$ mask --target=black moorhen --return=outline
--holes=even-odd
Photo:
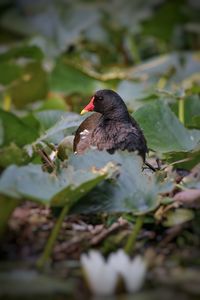
[[[81,115],[89,111],[94,111],[96,112],[84,120],[79,127],[76,132],[73,145],[73,149],[75,153],[80,154],[84,153],[85,150],[91,147],[95,147],[99,150],[106,150],[112,154],[116,150],[120,150],[137,151],[140,156],[142,157],[144,162],[151,168],[145,161],[146,154],[148,150],[145,138],[142,131],[137,123],[129,114],[126,105],[120,96],[114,91],[105,89],[97,91],[89,103],[81,112]]]

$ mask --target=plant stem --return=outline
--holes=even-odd
[[[130,254],[132,251],[135,245],[136,240],[139,233],[142,227],[144,220],[144,215],[140,215],[142,216],[138,216],[134,227],[131,234],[130,235],[124,248],[125,252],[128,254]]]
[[[69,205],[65,205],[67,206],[64,206],[54,227],[48,239],[47,243],[43,252],[40,258],[39,259],[36,264],[38,268],[42,268],[49,259],[54,245],[57,238],[65,216],[67,214],[69,207]]]
[[[11,99],[10,95],[6,94],[5,94],[3,98],[3,109],[6,111],[10,111],[11,107]]]
[[[185,122],[184,117],[184,113],[185,115],[184,110],[185,110],[184,103],[184,98],[180,98],[178,102],[178,114],[180,122],[184,124],[184,120]]]

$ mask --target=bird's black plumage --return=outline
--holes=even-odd
[[[106,150],[110,153],[114,153],[115,150],[120,150],[137,151],[140,156],[145,160],[146,153],[148,152],[146,141],[142,131],[137,123],[129,114],[126,105],[120,96],[115,92],[111,90],[98,90],[95,94],[89,104],[86,106],[85,111],[96,111],[96,112],[83,121],[76,132],[74,140],[74,152],[80,154],[90,147],[95,147],[100,150]]]

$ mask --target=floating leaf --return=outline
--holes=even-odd
[[[197,123],[196,125],[197,127],[195,127],[195,121],[196,119],[197,121],[199,117],[200,119],[200,97],[197,95],[192,95],[194,96],[187,97],[183,100],[184,102],[184,122],[186,127],[187,127],[198,128],[198,125]],[[178,101],[177,101],[171,105],[173,111],[178,115]]]
[[[137,110],[133,115],[141,126],[143,130],[148,143],[148,147],[157,151],[163,153],[174,151],[188,151],[194,149],[197,145],[200,140],[200,131],[195,131],[186,129],[180,122],[175,115],[166,104],[161,101],[156,101],[146,105]]]
[[[57,144],[67,136],[73,134],[76,130],[77,126],[79,126],[79,125],[83,119],[80,115],[73,113],[66,113],[64,118],[61,116],[60,120],[57,121],[54,126],[50,127],[45,133],[41,135],[39,139],[36,142],[36,143],[42,141]],[[56,119],[58,116],[59,115],[56,115]],[[49,119],[48,122],[50,121]]]
[[[191,127],[192,125],[192,127],[200,129],[200,115],[196,115],[198,116],[194,116],[192,119]]]
[[[1,24],[10,31],[18,32],[22,35],[28,36],[32,35],[42,37],[44,42],[39,42],[40,46],[42,46],[44,53],[50,56],[55,56],[65,51],[68,46],[76,42],[79,38],[82,32],[93,25],[100,17],[98,6],[88,3],[85,5],[78,3],[69,3],[61,1],[47,3],[45,2],[40,3],[36,2],[20,2],[19,6],[14,6],[1,17]],[[38,39],[31,42],[38,45]]]
[[[47,110],[61,110],[66,111],[67,109],[68,108],[66,102],[65,104],[65,100],[64,97],[62,97],[57,95],[55,96],[49,97],[49,98],[42,102],[42,104],[39,108],[40,111]]]
[[[22,73],[22,68],[19,66],[13,63],[7,62],[0,62],[0,84],[4,85],[8,85],[9,84],[13,81],[19,78]]]
[[[163,55],[150,59],[143,63],[138,66],[134,67],[130,72],[129,76],[132,76],[133,79],[139,79],[144,80],[147,82],[156,83],[160,80],[161,76],[164,76],[166,80],[166,84],[169,86],[174,85],[174,83],[180,83],[189,76],[195,73],[200,72],[200,60],[198,52],[181,52],[179,53],[174,53]]]
[[[54,91],[55,92],[60,92],[64,93],[68,95],[75,93],[85,94],[86,95],[91,94],[100,87],[100,83],[96,80],[91,77],[90,77],[74,67],[67,64],[61,61],[59,61],[56,65],[50,76],[50,90]]]
[[[106,12],[110,14],[110,18],[112,22],[113,25],[114,23],[116,28],[119,25],[120,29],[125,27],[126,28],[131,32],[137,32],[139,28],[138,28],[141,21],[142,21],[149,18],[152,14],[154,5],[158,4],[163,1],[161,0],[155,0],[146,2],[144,1],[139,0],[131,1],[125,1],[121,2],[120,0],[113,0],[115,1],[110,1],[106,3],[105,8]]]
[[[10,96],[16,107],[21,108],[31,102],[41,99],[45,97],[47,92],[47,77],[46,73],[43,69],[42,64],[39,62],[31,62],[24,67],[22,76],[8,89],[8,92]]]
[[[3,130],[3,141],[2,145],[7,146],[11,143],[15,143],[18,146],[23,146],[32,142],[38,137],[38,133],[35,129],[30,126],[29,126],[12,113],[1,110],[0,111],[0,117],[1,123]]]
[[[158,183],[155,174],[146,175],[142,171],[142,159],[135,154],[119,153],[112,155],[103,152],[95,151],[91,151],[83,155],[77,156],[71,155],[67,168],[62,168],[57,175],[43,172],[40,165],[34,165],[30,164],[24,167],[10,166],[3,173],[0,180],[0,193],[3,197],[7,197],[17,199],[27,199],[50,205],[59,206],[65,205],[66,203],[70,206],[82,198],[80,205],[76,206],[72,211],[85,212],[95,212],[100,211],[119,212],[124,211],[145,212],[154,209],[158,204],[158,194],[172,188],[172,184],[168,185]],[[94,188],[92,192],[88,194],[88,192]],[[105,180],[106,177],[111,179]]]
[[[196,165],[199,161],[200,154],[200,150],[197,146],[194,150],[190,151],[173,152],[165,153],[164,156],[165,160],[169,163],[173,163],[174,167],[176,168],[180,168],[184,169],[189,170]]]
[[[45,204],[49,204],[57,206],[61,206],[67,203],[70,205],[76,201],[100,182],[106,177],[107,173],[99,171],[87,170],[82,169],[82,166],[77,170],[71,165],[61,170],[58,175],[43,172],[40,165],[29,164],[29,165],[23,167],[19,167],[12,165],[5,170],[0,180],[0,194],[4,196],[16,199],[27,199],[36,201]]]
[[[157,99],[157,95],[153,94],[155,90],[155,86],[151,83],[143,82],[136,82],[129,80],[122,80],[119,84],[117,88],[117,93],[119,93],[126,103],[129,109],[134,111],[135,110],[144,105],[144,99],[149,98],[151,98],[149,100]]]
[[[184,22],[186,18],[183,13],[182,6],[182,2],[180,1],[168,2],[168,1],[158,8],[152,18],[144,22],[143,27],[143,31],[141,32],[145,35],[152,35],[157,37],[161,40],[163,40],[166,42],[170,42],[174,29],[175,31],[175,26],[177,26]],[[162,24],[163,22],[165,25],[163,29],[163,27],[158,25],[158,24]]]
[[[97,186],[78,203],[73,207],[72,212],[85,213],[108,212],[122,212],[122,211],[138,213],[143,213],[155,209],[159,203],[158,196],[160,192],[164,191],[164,189],[172,189],[171,185],[167,186],[163,184],[158,183],[155,174],[145,174],[142,170],[142,159],[134,153],[119,152],[112,155],[102,152],[90,152],[82,156],[72,158],[73,164],[77,169],[81,164],[85,170],[89,170],[94,165],[97,169],[99,168],[108,161],[118,166],[118,172],[115,180],[108,180],[104,181]]]
[[[46,130],[55,125],[56,126],[55,124],[61,120],[69,120],[77,117],[77,114],[73,113],[66,112],[59,110],[47,110],[45,111],[35,112],[34,115],[39,122],[42,126],[43,129]]]
[[[0,62],[3,61],[1,62],[12,60],[12,61],[19,58],[26,58],[40,60],[43,58],[43,54],[39,48],[35,46],[23,45],[22,46],[14,47],[14,46],[8,50],[0,54]]]

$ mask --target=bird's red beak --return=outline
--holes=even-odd
[[[81,114],[81,115],[86,113],[87,112],[95,110],[94,109],[94,96],[93,96],[88,105],[82,110],[80,114]]]

